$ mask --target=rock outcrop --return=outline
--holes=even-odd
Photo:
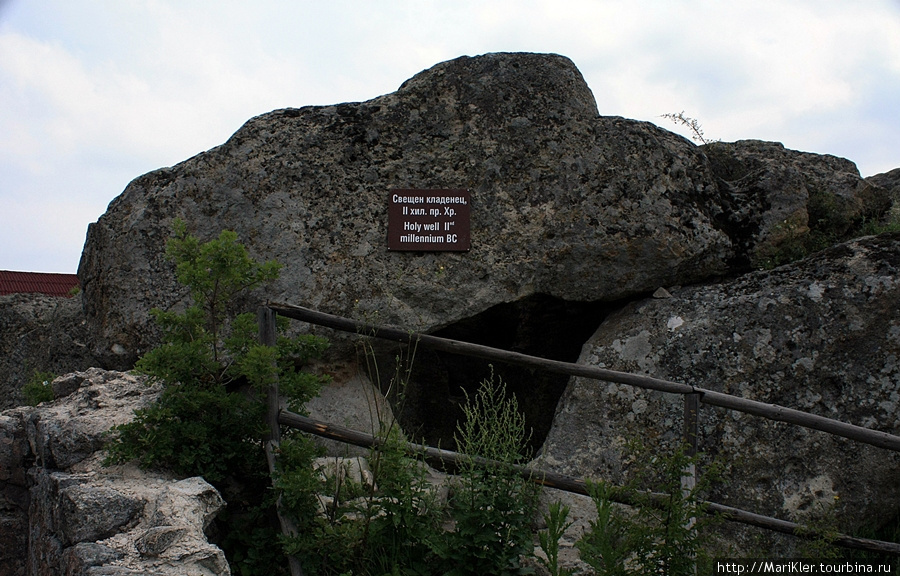
[[[101,338],[97,352],[104,354],[117,344],[134,356],[147,347],[147,310],[153,306],[170,306],[181,297],[163,253],[173,217],[184,218],[193,233],[206,240],[222,229],[233,229],[256,257],[284,263],[281,280],[261,297],[302,303],[335,313],[377,315],[382,322],[429,331],[499,304],[541,292],[573,300],[614,299],[676,281],[687,282],[723,272],[732,245],[706,212],[716,186],[699,150],[687,141],[650,124],[599,116],[593,96],[571,61],[555,55],[497,54],[442,63],[407,81],[397,92],[362,103],[280,110],[249,120],[227,143],[171,168],[153,172],[134,180],[90,229],[79,270],[91,329]],[[465,188],[471,190],[471,252],[461,254],[407,253],[386,250],[388,191],[398,188]]]
[[[53,384],[57,400],[31,408],[18,408],[0,413],[0,556],[0,574],[18,576],[27,574],[85,576],[92,574],[226,575],[231,572],[221,550],[207,541],[204,531],[224,503],[216,490],[201,478],[176,479],[137,470],[134,466],[102,466],[104,433],[112,426],[131,420],[134,410],[155,400],[160,388],[148,386],[144,378],[123,373],[92,369],[58,378]]]
[[[578,362],[623,371],[640,373],[806,411],[900,436],[900,282],[900,235],[884,234],[839,245],[794,264],[716,284],[670,289],[671,297],[642,300],[629,305],[607,319],[585,346]],[[875,528],[894,520],[900,511],[900,454],[799,427],[709,407],[700,408],[700,448],[711,458],[721,458],[730,466],[725,484],[715,496],[721,503],[802,523],[835,505],[840,529]],[[624,444],[630,439],[641,438],[657,446],[682,438],[683,402],[679,396],[577,378],[569,385],[559,405],[543,454],[544,464],[556,471],[583,477],[621,478]]]
[[[900,168],[898,168],[893,170],[866,178],[866,181],[887,190],[891,197],[896,202],[900,197]]]
[[[891,205],[891,198],[881,180],[861,179],[855,164],[843,158],[788,150],[779,143],[745,140],[732,143],[717,142],[702,146],[719,183],[722,212],[721,224],[737,245],[734,254],[733,269],[742,270],[783,264],[852,236],[864,221],[875,221],[887,213]]]
[[[892,205],[890,210],[881,219],[880,224],[887,224],[894,222],[900,221],[900,168],[898,168],[887,172],[875,175],[866,179],[867,182],[881,188],[886,191],[891,200]]]
[[[279,110],[251,119],[224,144],[175,166],[136,178],[90,229],[79,269],[89,327],[97,338],[93,351],[111,367],[125,368],[155,340],[148,309],[175,306],[183,296],[163,255],[174,217],[185,219],[191,232],[205,241],[230,228],[259,260],[276,259],[284,265],[280,280],[257,298],[301,304],[333,313],[367,318],[417,331],[433,331],[502,304],[541,294],[569,301],[615,301],[667,285],[693,283],[724,274],[753,260],[758,242],[770,247],[784,218],[796,218],[803,236],[811,182],[828,181],[832,193],[860,211],[869,190],[849,162],[786,151],[780,145],[751,143],[718,146],[714,154],[652,124],[599,115],[594,97],[572,62],[558,55],[490,54],[444,62],[409,79],[396,92],[361,103]],[[471,250],[465,253],[393,252],[387,249],[388,193],[403,188],[468,189],[471,193]]]

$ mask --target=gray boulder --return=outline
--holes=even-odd
[[[900,167],[893,170],[866,178],[866,181],[870,183],[883,188],[888,191],[893,199],[896,200],[900,194]]]
[[[715,284],[669,289],[670,297],[636,301],[607,319],[584,347],[579,362],[623,371],[636,372],[809,412],[897,435],[900,434],[900,293],[900,235],[886,234],[845,243],[793,264]],[[819,432],[701,405],[700,418],[700,447],[709,459],[722,458],[729,466],[725,484],[713,495],[717,501],[755,512],[803,523],[834,507],[842,531],[880,527],[900,514],[900,454],[835,437]],[[662,451],[682,439],[683,406],[681,397],[614,384],[577,379],[570,383],[559,404],[542,456],[545,465],[556,471],[577,476],[621,480],[624,445],[637,437]],[[741,534],[732,541],[741,551],[760,552],[759,546],[768,536]],[[778,543],[782,552],[791,552],[791,541]]]
[[[744,142],[698,147],[679,136],[648,123],[599,115],[594,97],[572,62],[560,55],[492,54],[443,62],[405,82],[397,91],[366,102],[279,110],[251,119],[224,144],[179,164],[136,178],[89,230],[79,270],[88,322],[95,337],[93,351],[107,367],[126,368],[156,341],[148,310],[178,306],[185,294],[176,284],[164,251],[174,217],[185,219],[191,232],[206,241],[223,229],[235,230],[256,258],[285,264],[280,280],[248,301],[249,306],[270,298],[419,331],[435,331],[502,304],[542,295],[569,301],[615,302],[666,285],[695,283],[758,264],[759,252],[809,232],[813,199],[819,194],[853,216],[881,209],[879,188],[866,185],[848,160],[789,151],[774,143]],[[467,252],[392,252],[387,249],[388,193],[396,188],[451,188],[471,191],[471,250]]]
[[[181,217],[203,242],[230,228],[259,260],[276,259],[284,265],[280,279],[244,302],[249,311],[264,300],[284,301],[358,319],[571,361],[607,312],[662,286],[690,285],[798,256],[846,237],[866,215],[886,209],[885,189],[865,183],[849,160],[785,150],[780,144],[749,141],[700,146],[649,123],[599,115],[595,100],[574,64],[560,55],[490,54],[444,62],[411,78],[396,91],[367,102],[280,110],[251,119],[222,145],[178,164],[135,179],[90,229],[79,269],[93,352],[106,368],[126,368],[158,340],[149,309],[181,307],[185,297],[164,254],[174,218]],[[322,371],[334,375],[337,388],[363,374],[395,400],[395,412],[411,435],[451,446],[463,388],[476,386],[489,367],[425,350],[399,352],[375,345],[379,374],[352,347],[354,337],[321,329],[334,343]],[[467,252],[405,252],[388,250],[388,197],[392,188],[468,189],[471,194],[471,250]],[[537,446],[541,445],[564,383],[529,371],[497,370],[522,401]],[[397,356],[416,356],[407,383],[391,373]],[[819,212],[846,220],[822,235]]]
[[[398,91],[367,102],[280,110],[251,119],[227,143],[170,168],[136,178],[89,230],[79,270],[89,325],[97,338],[94,351],[112,366],[127,364],[151,345],[154,335],[147,310],[175,305],[184,297],[163,254],[174,217],[185,219],[191,232],[206,241],[223,229],[235,230],[255,258],[284,263],[281,279],[257,298],[287,301],[421,331],[435,330],[499,304],[542,293],[568,300],[613,300],[674,283],[695,282],[724,272],[733,252],[730,237],[716,226],[718,188],[701,151],[687,140],[647,123],[599,115],[594,98],[574,64],[556,55],[492,54],[444,62],[406,81]],[[464,253],[389,252],[387,248],[387,203],[389,190],[399,188],[464,188],[471,191],[471,251]],[[128,352],[117,358],[112,349]]]
[[[879,223],[883,225],[896,225],[900,220],[900,167],[888,172],[875,175],[866,179],[867,182],[883,189],[887,192],[891,200],[891,208],[881,219]]]

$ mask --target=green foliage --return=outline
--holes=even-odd
[[[279,449],[278,460],[278,470],[274,479],[274,485],[286,509],[292,513],[299,522],[310,524],[318,511],[318,501],[316,494],[322,487],[322,483],[318,475],[313,472],[313,460],[323,455],[323,451],[307,437],[296,433],[289,433],[283,437]]]
[[[162,343],[139,359],[135,369],[165,384],[157,403],[136,412],[132,422],[113,428],[108,450],[107,464],[135,460],[144,468],[167,469],[181,476],[201,475],[221,491],[229,504],[221,542],[236,574],[265,574],[279,569],[271,563],[285,564],[280,550],[273,554],[270,535],[276,534],[271,524],[272,502],[263,501],[269,482],[263,442],[268,432],[265,420],[265,391],[277,377],[280,392],[287,397],[290,408],[301,412],[303,404],[317,394],[323,379],[301,371],[301,366],[324,351],[328,342],[311,336],[292,338],[278,337],[275,348],[259,345],[256,314],[236,312],[245,291],[276,279],[281,266],[275,262],[258,263],[251,259],[234,232],[224,231],[215,239],[203,244],[187,232],[185,223],[177,220],[165,254],[176,266],[176,279],[187,288],[193,302],[182,312],[155,310],[151,311],[162,332]]]
[[[497,576],[526,573],[520,559],[534,555],[531,523],[537,508],[538,487],[522,477],[516,465],[530,457],[525,447],[530,436],[526,431],[524,417],[519,411],[515,397],[508,397],[502,380],[495,382],[493,373],[481,385],[474,397],[465,396],[464,420],[458,427],[455,438],[459,451],[469,456],[461,466],[460,475],[449,500],[450,513],[456,525],[436,547],[440,557],[449,562],[448,575],[455,576],[492,574]],[[487,465],[478,459],[497,461],[497,465]]]
[[[34,406],[46,401],[53,401],[54,395],[51,383],[56,377],[53,372],[34,370],[32,375],[22,389],[22,393],[27,405]]]
[[[868,523],[860,529],[856,535],[857,537],[900,543],[900,513],[895,513],[893,517],[883,524],[879,526]],[[858,550],[848,550],[844,549],[844,555],[849,560],[855,560],[871,562],[889,563],[893,566],[893,570],[892,574],[896,575],[900,574],[900,562],[897,561],[897,556],[892,554]]]
[[[301,559],[305,573],[315,575],[366,574],[417,575],[435,574],[435,556],[431,544],[441,537],[442,508],[438,503],[435,490],[427,481],[427,468],[421,458],[407,453],[406,441],[395,420],[382,418],[388,414],[379,407],[380,398],[368,397],[371,413],[379,422],[379,428],[372,431],[378,441],[365,460],[369,479],[363,482],[353,481],[336,459],[318,473],[310,476],[311,465],[300,465],[289,443],[279,460],[285,464],[276,480],[284,504],[298,523],[298,536],[287,539],[287,550]],[[387,386],[387,393],[401,400],[415,352],[414,346],[396,358],[396,372]],[[375,355],[367,339],[363,339],[361,351],[370,375],[382,388]]]
[[[281,534],[277,521],[273,516],[273,503],[264,498],[261,504],[237,507],[230,506],[218,514],[222,523],[228,527],[220,544],[227,554],[232,573],[243,576],[289,576],[283,550],[278,544]]]
[[[229,393],[222,390],[179,385],[166,388],[156,403],[147,408],[136,410],[133,422],[115,427],[117,435],[109,447],[108,462],[117,463],[135,460],[144,468],[164,468],[180,476],[202,476],[214,485],[221,483],[230,476],[243,477],[265,473],[266,463],[260,446],[265,433],[265,406],[239,393]]]
[[[369,523],[369,555],[375,562],[376,574],[429,574],[434,561],[433,541],[442,536],[442,512],[434,488],[428,483],[426,467],[421,459],[408,457],[405,452],[405,441],[397,427],[392,424],[382,435],[383,447],[370,455],[369,461],[378,489],[377,494],[366,495],[366,517]]]
[[[158,403],[137,412],[134,421],[116,428],[114,441],[109,446],[109,462],[121,462],[135,459],[144,467],[169,469],[180,475],[201,475],[214,484],[231,475],[254,475],[266,469],[261,443],[267,431],[264,422],[263,392],[276,377],[293,407],[298,408],[317,393],[320,382],[316,376],[298,371],[297,366],[322,352],[327,345],[323,340],[309,336],[279,339],[275,349],[258,344],[256,315],[252,313],[233,314],[234,301],[245,291],[276,278],[280,266],[274,262],[259,264],[251,259],[232,231],[223,231],[218,238],[203,244],[187,232],[184,222],[175,221],[175,236],[168,242],[166,254],[175,263],[177,279],[188,288],[194,302],[182,312],[155,310],[151,311],[162,330],[162,344],[144,355],[137,363],[136,370],[166,384]],[[256,390],[252,394],[235,384],[248,384]]]
[[[259,263],[250,258],[245,247],[237,241],[237,233],[227,230],[222,231],[218,238],[204,244],[188,233],[186,223],[177,219],[173,225],[176,236],[168,242],[166,254],[176,265],[175,275],[179,283],[187,287],[196,306],[200,307],[205,317],[204,327],[209,334],[208,343],[211,347],[214,359],[219,360],[220,335],[229,314],[233,315],[233,306],[241,295],[252,288],[277,279],[281,265],[274,261]]]
[[[581,559],[596,570],[602,576],[619,576],[630,574],[625,563],[642,548],[644,542],[648,537],[643,527],[629,519],[626,511],[620,510],[614,502],[620,498],[621,489],[605,482],[589,484],[590,495],[595,504],[597,512],[597,519],[591,522],[591,529],[576,543]]]
[[[638,575],[665,574],[669,576],[694,575],[696,564],[704,555],[701,545],[701,531],[715,519],[705,514],[701,494],[718,475],[716,468],[707,469],[696,486],[688,488],[682,487],[682,480],[688,467],[696,464],[698,458],[687,456],[682,448],[665,457],[654,456],[638,444],[634,444],[638,466],[627,483],[621,487],[615,487],[605,482],[594,483],[590,487],[591,496],[597,508],[598,517],[577,544],[582,559],[596,570],[599,575]],[[624,501],[634,504],[634,508],[627,508],[615,503]]]
[[[547,559],[539,558],[540,563],[545,566],[551,576],[571,576],[571,572],[559,567],[559,542],[565,532],[572,524],[567,518],[571,507],[562,505],[558,500],[549,505],[548,513],[543,516],[547,528],[538,535],[541,548],[546,555]]]
[[[234,309],[240,297],[248,290],[276,279],[281,266],[275,260],[260,264],[250,258],[245,247],[237,242],[237,235],[231,231],[222,231],[218,238],[202,244],[188,232],[184,221],[176,220],[173,226],[175,235],[167,244],[166,256],[176,264],[176,279],[187,288],[194,303],[181,313],[154,309],[152,313],[163,332],[163,344],[143,356],[136,365],[138,370],[171,384],[177,383],[202,386],[227,384],[245,374],[246,370],[241,361],[256,344],[256,322],[254,313],[237,314]]]
[[[888,220],[884,222],[869,219],[865,220],[859,230],[860,235],[866,236],[871,235],[876,235],[884,233],[895,233],[900,232],[900,217],[893,209]]]
[[[316,478],[311,477],[305,472],[311,468],[296,465],[298,461],[294,454],[284,453],[282,460],[289,463],[275,485],[282,490],[285,505],[297,520],[306,519],[298,529],[298,536],[288,540],[288,551],[303,559],[304,570],[313,575],[338,575],[348,573],[364,575],[400,574],[409,575],[433,573],[431,543],[440,532],[440,511],[433,491],[425,479],[425,468],[419,460],[406,456],[404,443],[396,427],[392,426],[380,434],[381,444],[380,449],[371,451],[368,461],[372,475],[370,482],[354,482],[345,473]],[[320,505],[315,499],[310,500],[308,495],[315,492],[328,497],[323,499],[324,508],[311,516],[310,511]]]
[[[395,422],[383,422],[377,449],[371,450],[368,459],[371,481],[353,482],[347,474],[332,472],[331,478],[309,474],[312,455],[288,443],[283,444],[280,460],[284,466],[275,481],[284,505],[298,522],[298,535],[287,540],[287,550],[302,560],[305,573],[318,576],[359,575],[502,575],[528,573],[521,565],[522,558],[534,554],[531,524],[537,505],[538,487],[522,478],[516,465],[527,457],[524,420],[513,397],[507,400],[502,382],[497,384],[491,376],[464,407],[465,421],[459,425],[457,443],[470,456],[462,465],[447,506],[441,504],[427,478],[427,469],[421,458],[407,453],[407,444]],[[486,459],[497,461],[500,465],[486,465]],[[454,526],[449,532],[443,526]]]

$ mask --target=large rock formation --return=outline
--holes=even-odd
[[[892,201],[882,179],[862,180],[854,163],[842,158],[788,150],[778,143],[745,140],[732,143],[715,142],[703,146],[720,186],[722,206],[721,224],[737,245],[732,268],[743,270],[748,264],[754,268],[783,264],[852,236],[864,221],[876,221],[887,213]]]
[[[796,219],[805,235],[811,181],[828,180],[831,192],[859,211],[868,189],[851,163],[786,151],[778,145],[743,143],[717,146],[714,162],[688,140],[648,123],[598,115],[596,102],[578,70],[566,57],[531,54],[493,54],[444,62],[406,81],[398,91],[367,102],[276,111],[251,119],[223,145],[176,165],[136,178],[90,229],[79,269],[89,326],[97,338],[94,351],[111,367],[125,368],[155,340],[147,310],[175,305],[183,295],[163,254],[174,217],[185,219],[191,232],[205,240],[232,228],[258,259],[276,259],[285,265],[279,282],[257,297],[291,302],[424,332],[442,328],[501,304],[543,293],[567,301],[614,301],[671,284],[688,284],[721,275],[754,259],[756,243],[777,244],[772,231],[787,217]],[[471,193],[471,250],[466,253],[391,252],[387,250],[388,193],[397,188],[468,189]]]
[[[863,222],[883,222],[900,197],[897,171],[862,180],[851,161],[795,151],[767,142],[714,143],[700,147],[652,124],[599,115],[594,97],[571,61],[555,55],[495,54],[441,63],[404,83],[398,91],[367,102],[274,111],[250,120],[222,146],[134,180],[90,229],[78,273],[84,290],[84,325],[78,299],[50,302],[17,296],[0,299],[0,408],[17,402],[20,384],[32,369],[66,372],[93,364],[124,369],[157,341],[149,309],[179,307],[185,298],[163,253],[174,218],[182,218],[202,241],[233,229],[255,258],[285,264],[279,282],[253,297],[302,304],[325,311],[564,360],[575,360],[586,338],[580,361],[672,379],[818,413],[900,434],[898,276],[900,237],[883,236],[850,242],[773,272],[746,272],[787,262],[852,236]],[[92,573],[223,574],[229,570],[220,551],[207,542],[202,531],[222,502],[217,493],[199,478],[177,482],[127,468],[100,468],[102,433],[157,393],[132,375],[92,370],[56,381],[57,402],[0,414],[0,574],[33,573],[78,575]],[[715,497],[727,504],[797,520],[840,495],[842,530],[860,517],[875,525],[900,512],[897,455],[817,433],[705,408],[701,417],[702,449],[732,461],[728,485]],[[564,381],[523,370],[502,373],[537,430],[535,448],[548,432],[543,464],[575,476],[619,476],[624,438],[672,439],[680,428],[681,400],[620,386],[574,381],[550,421]],[[392,252],[387,249],[388,194],[398,188],[469,189],[472,248],[467,252]],[[488,373],[485,365],[418,349],[400,418],[417,434],[445,442],[454,430],[460,386],[473,386]],[[366,358],[353,359],[339,342],[333,361],[321,367],[335,382],[311,408],[328,419],[371,432],[382,405],[367,379]],[[662,285],[671,288],[669,299],[642,299]],[[375,352],[392,363],[395,350]],[[745,534],[731,541],[749,549]]]
[[[900,198],[900,168],[895,169],[882,174],[878,174],[865,179],[870,183],[879,186],[887,190],[895,202]]]
[[[499,54],[445,62],[408,80],[397,92],[362,103],[275,111],[250,120],[227,143],[178,165],[137,178],[90,229],[78,274],[84,287],[87,316],[105,354],[117,343],[133,356],[147,348],[148,308],[170,305],[181,297],[163,253],[173,217],[183,218],[194,233],[204,239],[231,228],[259,259],[275,258],[285,265],[280,281],[262,296],[346,314],[379,315],[380,321],[430,331],[493,306],[539,292],[574,300],[614,299],[676,281],[685,283],[723,272],[732,245],[708,215],[716,186],[699,150],[685,140],[652,125],[616,118],[598,118],[596,102],[577,69],[562,56]],[[471,252],[461,254],[403,253],[386,250],[388,191],[397,188],[466,188],[471,191]]]
[[[250,309],[263,300],[286,301],[342,315],[572,361],[605,314],[625,300],[669,285],[686,285],[796,258],[809,250],[845,238],[853,226],[888,209],[887,191],[861,179],[851,161],[787,150],[779,144],[751,141],[698,146],[653,124],[599,115],[593,96],[571,61],[556,55],[494,54],[445,62],[408,80],[398,91],[367,102],[275,111],[250,120],[223,145],[177,165],[136,178],[90,229],[79,270],[93,351],[106,368],[125,369],[157,340],[149,309],[179,306],[186,292],[177,286],[164,251],[174,217],[181,217],[202,241],[233,229],[257,260],[276,259],[284,265],[280,280],[246,302]],[[468,189],[471,194],[471,250],[467,252],[405,252],[388,250],[388,197],[392,188]],[[485,364],[421,352],[399,414],[402,421],[431,442],[451,442],[458,410],[446,402],[488,374]],[[517,394],[530,396],[525,408],[540,445],[565,380],[506,369],[500,374]],[[345,337],[330,331],[333,356],[346,364],[349,349]],[[377,348],[385,388],[396,351]]]
[[[776,143],[745,141],[698,146],[653,124],[599,115],[594,97],[571,61],[556,55],[493,54],[444,62],[410,79],[395,92],[366,102],[279,110],[251,119],[222,145],[178,164],[135,179],[90,229],[79,269],[92,354],[107,368],[127,368],[158,339],[148,310],[179,307],[185,298],[163,253],[176,217],[203,241],[233,229],[257,260],[276,259],[284,265],[279,281],[246,301],[250,307],[265,299],[301,304],[329,312],[571,361],[608,313],[627,306],[603,325],[581,359],[716,388],[719,380],[761,400],[815,408],[867,425],[895,427],[887,403],[896,391],[890,353],[897,341],[879,335],[859,341],[866,321],[890,331],[889,275],[867,271],[893,267],[894,238],[852,243],[795,266],[701,287],[673,289],[676,298],[626,305],[663,287],[696,285],[791,261],[853,236],[863,222],[881,222],[887,215],[896,180],[892,173],[862,180],[851,161],[789,150]],[[741,502],[778,513],[783,503],[802,508],[807,490],[827,496],[856,486],[848,474],[802,462],[816,444],[827,447],[828,466],[854,465],[858,471],[874,458],[865,448],[846,461],[840,442],[793,430],[780,439],[781,427],[745,428],[744,421],[710,411],[703,437],[719,439],[721,451],[744,449],[758,469]],[[580,382],[570,387],[545,453],[561,470],[577,474],[616,473],[618,439],[671,419],[669,404],[617,387],[585,388]],[[388,250],[388,200],[391,189],[467,189],[471,194],[471,249],[467,252],[404,252]],[[430,439],[452,436],[460,388],[487,375],[484,365],[418,350],[400,419]],[[534,425],[539,446],[564,384],[526,371],[503,373]],[[335,388],[368,390],[363,358],[352,360],[341,336],[328,332],[333,341]],[[784,480],[754,441],[765,436],[783,448],[797,441],[796,463]],[[861,501],[884,488],[889,500],[896,496],[885,479],[896,461],[889,455],[860,484]],[[624,426],[597,439],[586,425],[624,402]],[[836,373],[853,382],[853,397],[870,411],[864,415],[833,391]],[[860,377],[863,365],[850,352],[869,350],[873,381]],[[776,482],[776,496],[755,489]],[[864,316],[863,308],[880,307],[881,315]],[[794,340],[783,334],[788,326],[801,331]],[[396,351],[375,351],[392,363]],[[333,417],[357,420],[343,410]]]
[[[31,408],[19,408],[0,413],[0,571],[2,575],[21,576],[26,574],[84,576],[91,574],[144,574],[209,576],[231,574],[221,550],[207,541],[204,531],[224,503],[216,490],[201,478],[175,479],[138,470],[132,466],[102,467],[102,448],[108,428],[132,419],[134,410],[154,401],[160,388],[148,386],[144,378],[122,373],[93,369],[58,378],[53,384],[57,400]]]
[[[900,235],[885,234],[839,245],[802,261],[770,271],[751,273],[724,283],[671,289],[671,298],[641,299],[606,319],[584,348],[579,362],[624,371],[646,374],[729,394],[798,409],[900,436],[900,283]],[[700,413],[700,448],[711,458],[722,458],[729,466],[725,484],[714,496],[718,501],[744,509],[803,523],[836,504],[840,529],[849,532],[862,527],[876,528],[900,516],[900,454],[802,428],[704,406]],[[624,445],[629,439],[642,438],[655,447],[682,438],[683,406],[680,396],[576,378],[562,397],[543,454],[544,466],[579,477],[621,478]],[[745,538],[740,544],[752,552],[754,544]]]

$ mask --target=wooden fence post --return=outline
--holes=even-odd
[[[698,415],[700,406],[700,393],[683,394],[684,400],[684,438],[686,446],[687,454],[692,457],[696,455],[698,447],[699,421]]]
[[[685,454],[691,458],[695,457],[698,447],[699,420],[698,416],[700,404],[700,393],[683,394],[684,404],[684,432]],[[696,486],[696,469],[695,465],[692,461],[687,467],[682,477],[682,489],[685,496]]]
[[[265,451],[267,459],[269,472],[273,482],[277,467],[276,459],[281,437],[279,420],[280,402],[277,374],[268,389],[266,396],[267,410],[266,419],[268,427],[268,432],[265,444]],[[259,340],[262,345],[273,347],[276,345],[276,312],[267,306],[259,306],[258,313]],[[280,495],[275,505],[282,531],[285,536],[295,536],[298,531],[293,521],[282,512],[282,500]],[[291,576],[304,576],[300,560],[293,556],[288,556],[289,565]]]
[[[688,498],[696,487],[697,476],[696,465],[693,459],[697,452],[698,446],[700,394],[696,393],[683,394],[684,404],[684,427],[685,455],[692,459],[683,472],[681,479],[681,485],[683,497]],[[696,522],[696,517],[690,517],[687,522],[685,527],[689,529],[693,528]],[[696,574],[696,562],[693,567],[693,573]]]

